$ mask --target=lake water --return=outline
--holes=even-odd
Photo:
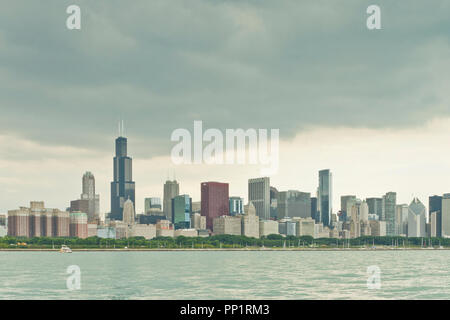
[[[450,299],[450,251],[445,250],[423,251],[319,251],[302,252],[270,251],[231,252],[227,251],[205,252],[76,252],[70,254],[62,254],[55,252],[0,252],[0,299]],[[81,290],[68,290],[66,283],[69,276],[66,272],[69,265],[78,265],[81,272]],[[367,283],[369,266],[377,266],[380,271],[380,289],[369,289]]]

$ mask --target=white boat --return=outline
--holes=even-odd
[[[72,251],[68,246],[64,245],[62,245],[60,251],[60,253],[72,253]]]

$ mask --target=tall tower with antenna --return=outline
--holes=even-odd
[[[127,155],[127,139],[124,135],[124,125],[123,120],[119,122],[119,136],[115,141],[115,156],[113,160],[113,180],[111,183],[111,209],[110,220],[123,220],[123,210],[124,204],[127,199],[130,199],[135,207],[135,183],[132,178],[132,158]]]

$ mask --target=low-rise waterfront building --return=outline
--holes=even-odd
[[[259,222],[259,233],[260,237],[267,236],[273,234],[279,234],[278,229],[278,221],[270,220],[263,220]]]
[[[310,236],[314,238],[315,238],[315,219],[311,218],[307,218],[305,219],[301,219],[297,220],[297,228],[296,235],[299,236]]]
[[[213,219],[213,230],[214,234],[222,234],[237,235],[241,235],[241,216],[221,216]]]
[[[374,220],[369,220],[369,225],[371,229],[371,235],[374,236],[386,236],[386,221]]]
[[[193,228],[197,230],[205,230],[206,228],[206,218],[205,216],[201,216],[201,214],[196,212],[191,215],[191,219],[192,227]]]
[[[97,237],[107,239],[116,239],[116,230],[114,227],[110,227],[102,226],[97,229]]]
[[[130,227],[130,231],[129,233],[131,237],[143,237],[148,240],[156,237],[156,225],[152,224],[135,224]]]
[[[174,237],[174,228],[172,223],[168,220],[160,220],[156,225],[156,236],[159,237]]]
[[[84,239],[88,237],[88,223],[87,225],[88,218],[86,213],[80,212],[71,212],[70,215],[70,237],[75,237],[79,238]]]
[[[182,236],[187,237],[197,237],[198,235],[198,231],[195,229],[192,228],[188,229],[178,229],[174,231],[174,237]]]
[[[70,221],[69,212],[61,211],[57,209],[49,209],[44,207],[44,202],[40,201],[32,201],[29,208],[25,207],[21,207],[18,209],[8,211],[8,235],[19,237],[39,237],[43,236],[50,237],[70,237],[69,227],[70,229]]]

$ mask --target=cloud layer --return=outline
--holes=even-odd
[[[192,126],[192,120],[203,120],[209,127],[226,128],[281,128],[281,139],[289,139],[302,130],[311,126],[391,127],[415,125],[431,118],[449,115],[449,99],[446,89],[450,85],[447,71],[450,67],[449,20],[450,4],[446,1],[438,1],[431,6],[421,1],[395,2],[381,0],[383,30],[369,31],[365,26],[367,1],[351,1],[332,3],[325,1],[214,1],[208,0],[158,1],[77,1],[82,11],[82,31],[69,31],[65,27],[67,1],[48,1],[44,3],[7,2],[0,14],[0,132],[12,133],[45,145],[68,145],[109,150],[109,141],[116,132],[116,121],[124,118],[129,136],[140,142],[139,155],[145,157],[168,154],[170,133],[176,128]]]

